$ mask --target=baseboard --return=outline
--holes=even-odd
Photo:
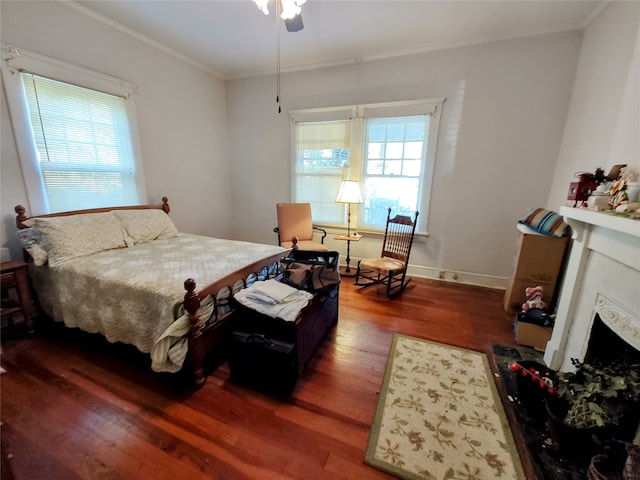
[[[409,265],[408,275],[413,277],[440,280],[446,282],[475,286],[479,286],[489,288],[501,290],[506,290],[508,278],[460,271],[439,269],[415,265]],[[351,270],[355,273],[357,267],[358,259],[351,258]]]
[[[460,271],[439,269],[428,267],[409,265],[408,274],[415,277],[439,280],[447,282],[476,286],[480,286],[493,289],[506,290],[508,279],[505,277],[500,277]]]

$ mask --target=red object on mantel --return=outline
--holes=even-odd
[[[585,202],[588,198],[597,187],[597,183],[593,181],[580,181],[578,182],[572,182],[571,181],[567,199],[575,201],[573,207],[577,206],[578,202]]]

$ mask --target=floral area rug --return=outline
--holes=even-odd
[[[404,479],[452,480],[525,479],[522,466],[492,375],[487,358],[484,354],[403,335],[395,334],[391,348],[364,463]]]

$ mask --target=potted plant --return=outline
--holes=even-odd
[[[576,359],[572,359],[576,371],[560,373],[559,380],[557,401],[548,402],[549,424],[550,430],[556,441],[567,449],[581,450],[585,453],[592,451],[595,443],[594,438],[601,440],[614,436],[623,440],[634,433],[637,426],[640,395],[640,362],[623,359],[603,364],[597,362],[581,363]]]

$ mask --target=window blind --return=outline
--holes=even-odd
[[[37,154],[50,211],[54,212],[110,206],[139,204],[135,157],[133,151],[127,112],[126,100],[120,97],[23,72],[22,77]]]
[[[350,122],[346,120],[331,122],[323,122],[301,123],[297,125],[296,137],[295,188],[294,197],[295,201],[311,203],[314,222],[328,224],[340,223],[344,221],[344,205],[335,203],[335,199],[343,174],[349,166],[350,156],[351,131]]]

